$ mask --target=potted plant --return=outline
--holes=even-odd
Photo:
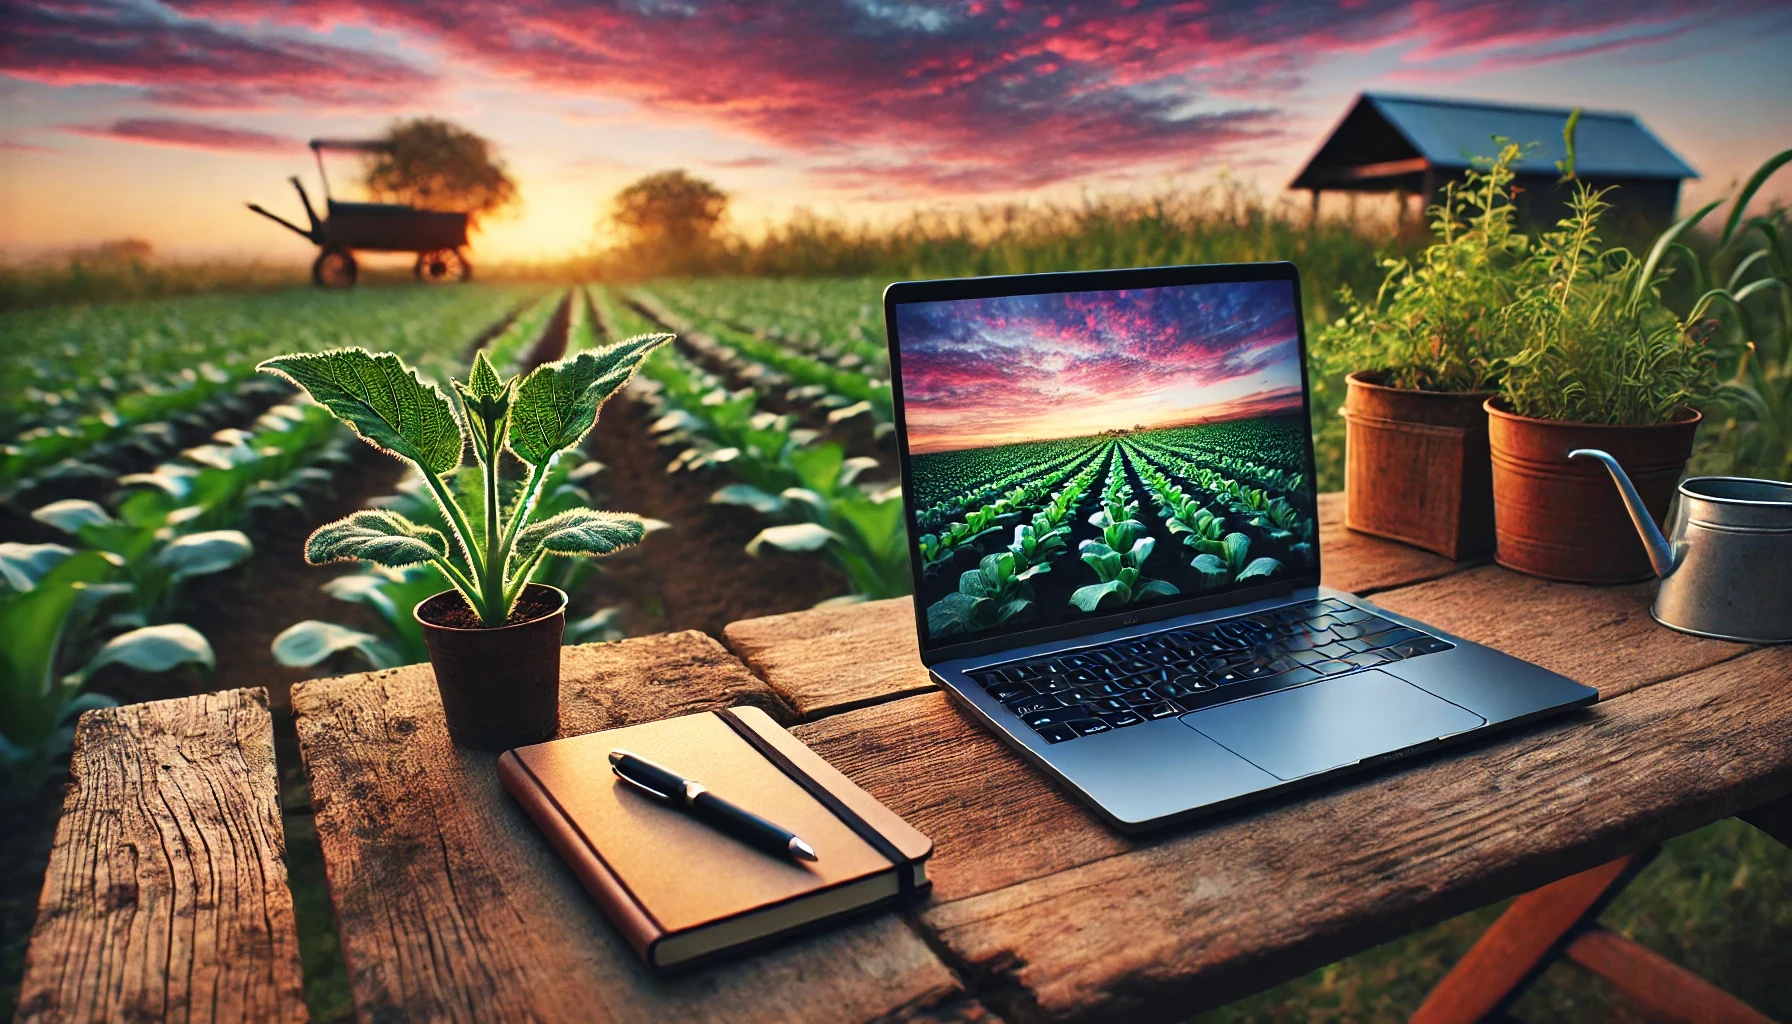
[[[1360,301],[1347,286],[1341,291],[1346,313],[1319,337],[1319,364],[1326,377],[1346,372],[1346,527],[1401,541],[1460,560],[1492,551],[1491,479],[1484,402],[1496,389],[1503,360],[1516,347],[1496,312],[1512,300],[1527,238],[1513,230],[1512,165],[1524,151],[1503,139],[1500,153],[1485,170],[1470,170],[1464,184],[1447,183],[1442,202],[1430,208],[1435,242],[1416,258],[1386,260],[1387,275],[1372,302]]]
[[[502,380],[483,351],[476,356],[467,382],[452,382],[460,400],[460,416],[444,393],[392,353],[373,354],[358,348],[280,356],[259,366],[292,381],[374,447],[412,464],[437,503],[454,539],[389,509],[367,509],[316,529],[305,545],[306,562],[363,561],[395,568],[433,565],[451,586],[416,606],[451,735],[458,744],[496,749],[547,739],[557,730],[559,666],[567,594],[529,579],[544,555],[600,556],[637,543],[645,532],[639,516],[577,508],[536,520],[535,501],[559,453],[579,443],[593,426],[604,401],[627,383],[646,356],[673,336],[650,333],[538,367],[521,379]],[[501,474],[507,452],[526,470],[520,487]],[[478,466],[462,471],[463,449],[470,444]]]
[[[1648,555],[1601,463],[1568,459],[1567,452],[1581,448],[1603,449],[1618,458],[1659,525],[1690,455],[1701,414],[1694,406],[1714,390],[1714,360],[1704,341],[1713,323],[1700,320],[1697,308],[1685,323],[1661,303],[1659,258],[1680,228],[1671,229],[1646,261],[1619,247],[1603,249],[1597,231],[1605,193],[1580,185],[1556,231],[1543,234],[1529,259],[1530,283],[1502,316],[1523,339],[1524,348],[1507,361],[1502,395],[1488,400],[1498,564],[1529,574],[1568,582],[1617,583],[1650,578]]]

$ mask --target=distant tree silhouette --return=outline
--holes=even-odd
[[[517,187],[492,142],[446,120],[428,117],[394,122],[382,138],[393,146],[392,152],[371,155],[364,180],[369,193],[378,201],[405,203],[421,208],[465,212],[474,221],[517,203]]]
[[[610,221],[621,231],[624,247],[635,259],[657,270],[692,270],[700,268],[716,243],[716,229],[727,209],[729,195],[710,182],[679,169],[653,173],[634,182],[616,194],[611,203]]]

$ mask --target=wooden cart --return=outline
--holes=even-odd
[[[467,245],[468,214],[426,210],[403,204],[340,202],[332,198],[321,154],[325,150],[376,153],[391,151],[390,143],[374,140],[312,139],[309,144],[316,159],[326,198],[325,217],[318,218],[297,175],[289,179],[299,194],[311,227],[307,230],[251,202],[248,208],[294,231],[321,248],[312,268],[313,281],[321,287],[350,287],[356,282],[359,273],[354,251],[416,252],[414,275],[424,281],[470,280],[473,270],[462,249]]]

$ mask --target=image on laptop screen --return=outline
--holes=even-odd
[[[1291,281],[1273,280],[907,303],[894,307],[912,492],[924,575],[919,593],[929,640],[976,638],[1053,626],[1181,598],[1212,595],[1313,572],[1317,526],[1309,468],[1297,306]]]

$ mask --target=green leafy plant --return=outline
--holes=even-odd
[[[1222,550],[1226,527],[1225,520],[1203,506],[1194,497],[1188,497],[1174,509],[1166,524],[1171,534],[1181,536],[1183,544],[1198,553],[1217,553]]]
[[[1070,597],[1070,603],[1086,613],[1126,606],[1155,597],[1173,596],[1179,593],[1178,588],[1164,580],[1144,578],[1142,574],[1143,566],[1155,547],[1155,538],[1139,537],[1123,551],[1116,550],[1101,541],[1089,540],[1081,544],[1081,560],[1094,570],[1100,582],[1079,587]]]
[[[1693,230],[1723,202],[1711,201],[1671,227],[1656,241],[1647,258],[1655,265],[1683,267],[1686,273],[1672,283],[1688,323],[1712,318],[1720,324],[1708,341],[1718,356],[1720,380],[1715,400],[1704,409],[1710,419],[1694,461],[1700,471],[1792,480],[1792,253],[1787,246],[1788,213],[1782,206],[1749,216],[1747,208],[1769,178],[1792,161],[1791,148],[1764,161],[1738,192],[1712,246],[1687,245]]]
[[[1199,554],[1194,560],[1192,568],[1200,578],[1202,586],[1217,586],[1260,579],[1267,580],[1285,568],[1280,561],[1272,557],[1249,558],[1251,539],[1242,533],[1233,532],[1227,534],[1220,543],[1217,551]]]
[[[1027,581],[1050,569],[1047,565],[1025,565],[1011,552],[1005,551],[986,555],[977,568],[961,574],[958,590],[929,606],[926,612],[930,636],[942,636],[991,628],[1005,624],[1030,609],[1034,603],[1034,594]]]
[[[533,506],[558,454],[580,442],[594,425],[604,402],[631,379],[643,360],[673,336],[650,333],[538,367],[522,378],[502,379],[483,352],[476,357],[467,382],[453,382],[461,403],[460,418],[447,397],[394,354],[351,349],[284,356],[263,362],[260,368],[291,380],[376,448],[410,463],[420,475],[450,527],[454,547],[440,530],[415,523],[392,510],[364,510],[317,529],[306,543],[307,562],[364,561],[395,568],[429,563],[446,577],[486,629],[504,625],[537,563],[548,554],[595,557],[638,542],[645,531],[639,516],[579,508],[530,523]],[[465,445],[471,443],[483,485],[472,517],[450,490],[449,481],[460,466]],[[501,461],[507,451],[527,467],[526,482],[507,506],[500,496]]]
[[[254,552],[249,538],[239,530],[210,530],[181,535],[164,525],[164,517],[152,516],[146,522],[134,516],[115,518],[97,503],[83,499],[64,499],[33,510],[32,518],[80,539],[87,547],[114,555],[132,585],[125,596],[133,609],[114,617],[118,623],[139,626],[166,621],[172,613],[177,589],[187,580],[227,570],[242,563]]]
[[[61,544],[0,543],[0,634],[8,638],[0,648],[0,766],[13,771],[40,772],[54,754],[67,749],[73,735],[72,719],[83,710],[113,705],[111,698],[82,691],[90,678],[106,665],[122,665],[142,672],[161,673],[188,664],[210,669],[214,660],[209,642],[190,626],[174,623],[136,628],[105,639],[93,626],[108,601],[130,591],[130,584],[117,581],[117,556],[97,550],[76,551]]]
[[[1514,229],[1513,165],[1524,153],[1523,147],[1500,139],[1501,150],[1484,169],[1470,169],[1463,183],[1447,182],[1441,202],[1429,208],[1435,242],[1415,258],[1383,260],[1387,273],[1373,300],[1362,301],[1347,284],[1339,291],[1345,313],[1321,332],[1315,349],[1323,376],[1333,376],[1363,369],[1381,373],[1380,383],[1395,387],[1439,391],[1480,391],[1496,386],[1504,359],[1517,347],[1506,325],[1493,314],[1513,299],[1529,242]]]
[[[1683,410],[1708,398],[1715,387],[1715,358],[1703,339],[1715,324],[1684,322],[1660,301],[1660,288],[1666,278],[1656,259],[1638,260],[1624,247],[1605,248],[1598,232],[1601,214],[1609,208],[1604,192],[1580,185],[1570,200],[1570,214],[1541,236],[1529,260],[1529,282],[1501,316],[1522,340],[1523,348],[1507,360],[1504,384],[1506,402],[1519,415],[1549,420],[1611,424],[1645,425],[1667,423]]]

